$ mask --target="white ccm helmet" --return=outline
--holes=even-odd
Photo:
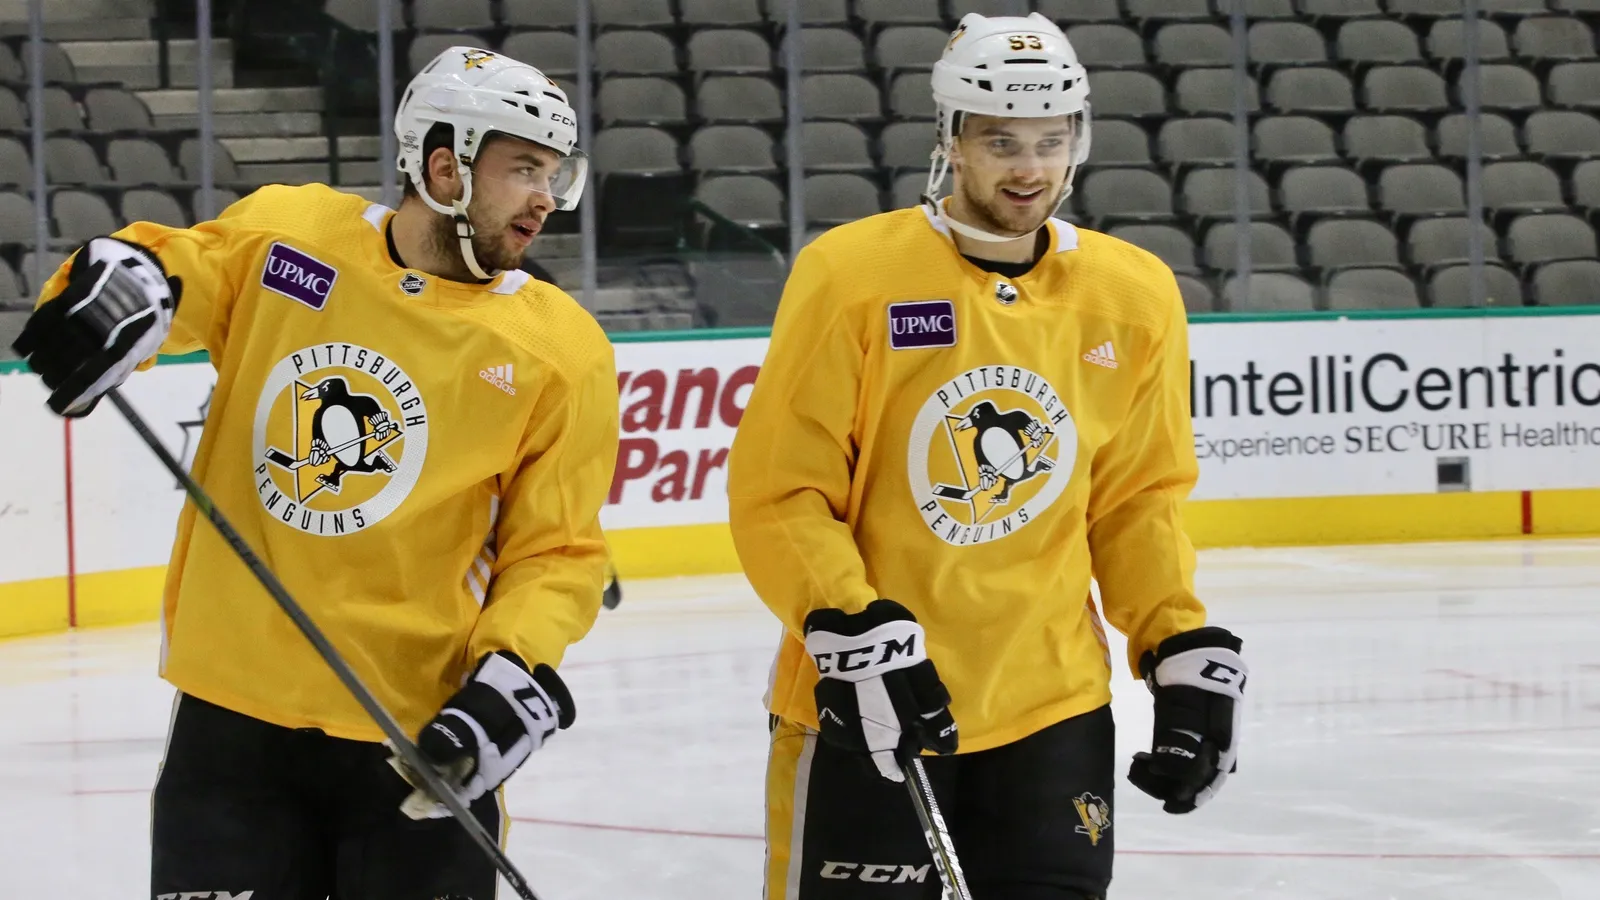
[[[577,136],[576,116],[561,88],[537,68],[484,49],[456,46],[442,52],[413,78],[400,104],[394,125],[399,147],[398,168],[409,177],[423,201],[435,211],[454,217],[464,261],[477,278],[489,279],[499,273],[483,270],[470,247],[474,233],[466,211],[473,194],[472,165],[488,134],[501,133],[534,142],[557,152],[563,158],[559,170],[551,179],[549,192],[560,211],[576,208],[586,185],[587,156],[575,147]],[[440,123],[452,126],[455,158],[463,186],[462,197],[447,207],[432,198],[425,187],[424,140],[431,126]]]
[[[1087,74],[1060,28],[1037,11],[1026,17],[986,17],[972,12],[963,17],[932,71],[932,91],[937,110],[938,136],[923,202],[932,206],[949,228],[976,240],[999,242],[1014,238],[996,235],[950,219],[939,197],[962,114],[971,113],[1006,118],[1043,118],[1075,114],[1078,129],[1069,169],[1053,210],[1070,195],[1076,171],[1088,158],[1090,139],[1090,115]]]

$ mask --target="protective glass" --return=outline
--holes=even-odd
[[[490,174],[478,167],[474,167],[473,176],[478,185],[477,190],[490,190],[510,192],[517,195],[542,194],[549,196],[558,210],[571,210],[577,207],[584,191],[589,160],[581,150],[574,149],[568,157],[551,157],[548,163],[543,165],[519,164],[507,170]]]
[[[963,163],[975,169],[1019,171],[1042,171],[1063,170],[1076,163],[1079,144],[1086,139],[1085,119],[1081,114],[1044,119],[965,117],[956,143]]]

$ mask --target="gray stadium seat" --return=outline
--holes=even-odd
[[[676,25],[671,0],[591,0],[594,22],[601,28],[666,28]]]
[[[135,131],[151,131],[155,129],[150,110],[138,96],[122,88],[94,88],[87,92],[84,102],[90,129],[99,132]]]
[[[1533,296],[1539,306],[1600,305],[1600,259],[1554,261],[1540,266],[1535,271],[1531,279]]]
[[[780,227],[786,224],[783,195],[774,183],[763,177],[752,175],[727,175],[705,179],[696,191],[696,199],[727,218],[748,227]]]
[[[1524,133],[1529,154],[1537,158],[1560,160],[1579,160],[1600,157],[1600,120],[1589,114],[1568,110],[1540,110],[1531,114],[1524,124]]]
[[[1176,166],[1191,165],[1215,165],[1232,164],[1237,154],[1234,122],[1221,118],[1173,118],[1164,123],[1158,133],[1157,142],[1160,158],[1165,162]],[[1097,156],[1100,149],[1099,126],[1094,128],[1092,150]]]
[[[53,41],[46,40],[43,45],[43,73],[45,82],[62,83],[74,83],[79,80],[74,65],[61,46]],[[31,65],[32,53],[25,47],[19,57],[24,75],[24,80],[31,78]]]
[[[115,182],[124,185],[170,185],[180,183],[183,179],[162,147],[149,139],[139,138],[119,138],[111,141],[107,147],[106,156]]]
[[[172,194],[164,190],[144,188],[126,190],[122,196],[120,206],[122,219],[129,223],[143,221],[175,227],[185,227],[190,224],[187,213]]]
[[[56,192],[51,199],[52,217],[57,235],[67,241],[80,244],[94,237],[111,233],[119,228],[120,224],[104,198],[99,195],[85,191],[68,189]]]
[[[14,83],[24,83],[28,80],[19,58],[9,44],[0,44],[0,81]]]
[[[1267,106],[1284,113],[1338,114],[1352,112],[1355,106],[1352,86],[1347,76],[1333,68],[1312,67],[1278,70],[1271,75],[1266,88]]]
[[[907,208],[916,206],[920,204],[920,197],[926,186],[927,173],[907,172],[896,177],[892,183],[891,194],[891,202],[894,208]]]
[[[882,119],[881,97],[878,89],[863,76],[851,74],[819,74],[804,76],[800,85],[801,107],[808,119],[829,119],[861,122]],[[929,105],[933,104],[929,94]]]
[[[718,125],[701,128],[692,135],[689,144],[690,167],[698,171],[760,174],[775,173],[780,169],[775,159],[772,138],[759,128],[747,125]]]
[[[1542,106],[1539,81],[1533,73],[1521,67],[1509,65],[1486,65],[1481,68],[1480,105],[1487,110],[1507,110],[1515,112],[1531,111]]]
[[[1521,19],[1517,24],[1513,36],[1513,44],[1518,56],[1536,61],[1563,61],[1592,59],[1596,56],[1594,35],[1589,26],[1579,19],[1563,16],[1538,16]]]
[[[930,165],[930,155],[937,140],[937,128],[932,122],[897,122],[886,126],[880,138],[882,147],[882,164],[890,170],[907,169],[925,170]],[[1099,139],[1101,123],[1096,122],[1095,139]]]
[[[1600,220],[1600,161],[1589,161],[1578,164],[1572,175],[1572,185],[1575,205],[1588,210],[1591,220]]]
[[[1316,216],[1366,214],[1371,208],[1366,182],[1355,172],[1347,168],[1335,166],[1306,166],[1286,170],[1280,182],[1280,194],[1283,207],[1295,220],[1305,216]]]
[[[0,259],[0,311],[8,308],[24,310],[30,309],[32,305],[31,298],[26,298],[23,282],[7,261]],[[0,334],[0,353],[10,353],[10,342],[15,338],[15,333],[10,334]]]
[[[1438,73],[1419,66],[1381,66],[1370,69],[1363,80],[1363,106],[1375,112],[1393,112],[1414,114],[1442,112],[1450,108],[1446,83]]]
[[[1498,113],[1484,112],[1479,119],[1480,151],[1484,161],[1519,157],[1522,151],[1517,141],[1515,129],[1510,121]],[[1442,118],[1437,125],[1437,139],[1438,155],[1445,159],[1465,159],[1467,155],[1468,127],[1469,121],[1465,114],[1453,113]]]
[[[1092,71],[1119,68],[1141,67],[1147,63],[1144,42],[1136,32],[1124,25],[1105,23],[1074,25],[1066,30],[1068,40],[1079,54],[1081,62]]]
[[[1506,247],[1510,259],[1521,264],[1546,262],[1554,260],[1597,257],[1595,231],[1578,217],[1565,214],[1534,214],[1515,219],[1506,230]]]
[[[45,118],[46,128],[51,132],[71,131],[78,132],[86,130],[86,124],[81,111],[76,102],[63,87],[47,87],[44,92]]]
[[[496,27],[489,0],[418,0],[413,5],[412,26],[419,30],[457,31],[486,30]]]
[[[1376,0],[1296,0],[1303,15],[1313,19],[1344,19],[1377,17],[1384,14]]]
[[[1251,21],[1269,19],[1282,20],[1298,18],[1298,13],[1291,0],[1243,0],[1246,18]],[[1219,18],[1230,19],[1235,6],[1234,0],[1218,0],[1216,5]]]
[[[441,53],[453,46],[487,47],[488,43],[481,34],[450,33],[445,34],[427,33],[419,33],[414,36],[407,49],[406,57],[410,72],[413,76],[420,72]]]
[[[1167,113],[1166,93],[1160,82],[1151,75],[1143,72],[1099,72],[1091,71],[1088,76],[1095,120],[1105,117],[1164,117]]]
[[[1251,62],[1257,65],[1278,66],[1323,65],[1329,60],[1327,45],[1322,35],[1309,25],[1297,22],[1266,21],[1251,25],[1248,33]]]
[[[800,30],[801,40],[802,68],[807,72],[858,72],[866,69],[865,52],[860,38],[851,31],[841,28],[804,28]],[[777,66],[788,69],[788,40],[786,36],[780,43],[777,55]]]
[[[1437,20],[1430,28],[1426,40],[1428,55],[1435,60],[1454,62],[1463,59],[1465,54],[1464,22],[1459,18]],[[1507,37],[1502,27],[1493,21],[1483,20],[1478,25],[1479,62],[1491,62],[1509,59],[1511,55]]]
[[[1562,63],[1552,68],[1548,76],[1549,99],[1552,105],[1562,107],[1600,110],[1600,62]]]
[[[46,139],[45,164],[48,181],[52,184],[100,184],[109,180],[109,175],[89,144],[80,139],[71,137],[51,137]]]
[[[878,35],[874,45],[874,55],[878,66],[889,71],[931,69],[940,57],[950,34],[942,28],[930,26],[896,26],[883,29]]]
[[[1419,308],[1421,303],[1416,284],[1402,272],[1384,268],[1349,268],[1334,273],[1327,282],[1326,291],[1328,308],[1334,310],[1387,309],[1405,310]]]
[[[1600,13],[1600,0],[1551,0],[1551,9],[1562,12],[1571,13],[1585,13],[1589,14]]]
[[[644,30],[615,30],[601,33],[594,42],[595,69],[602,77],[612,75],[655,75],[674,76],[679,70],[676,49],[671,41],[661,33]]]
[[[36,261],[41,255],[31,250],[23,254],[20,275],[23,281],[27,297],[37,297],[43,289],[44,281],[51,277],[70,254],[62,249],[47,249],[43,254],[42,277],[36,277]]]
[[[1338,58],[1354,64],[1409,64],[1422,62],[1422,54],[1417,34],[1401,22],[1374,19],[1348,21],[1341,25],[1336,40]]]
[[[1124,17],[1117,0],[1036,0],[1034,8],[1059,24],[1065,22],[1077,23],[1086,22],[1120,22]]]
[[[741,73],[766,72],[772,70],[772,50],[766,39],[756,32],[737,29],[708,29],[694,33],[687,42],[688,68],[693,72]]]
[[[595,170],[603,174],[620,173],[646,175],[676,173],[680,171],[677,143],[671,135],[660,129],[648,127],[616,127],[603,129],[596,135],[590,155]]]
[[[765,19],[758,0],[680,0],[681,19],[684,24],[695,27],[717,27],[758,26],[764,24]]]
[[[1462,308],[1471,306],[1471,286],[1477,276],[1468,264],[1440,268],[1429,279],[1428,292],[1430,305],[1435,308]],[[1497,264],[1488,264],[1481,269],[1485,303],[1491,307],[1518,307],[1524,304],[1522,287],[1516,275]]]
[[[0,185],[31,187],[33,183],[33,174],[30,150],[21,140],[11,137],[0,137]]]
[[[1237,312],[1308,311],[1314,309],[1315,292],[1308,284],[1297,276],[1285,273],[1252,273],[1246,286],[1237,275],[1228,278],[1224,286],[1223,295],[1227,310]]]
[[[904,119],[933,119],[936,115],[936,106],[931,93],[931,79],[929,73],[915,72],[898,75],[893,81],[890,88],[889,99],[890,110],[895,118]]]
[[[806,122],[802,124],[801,143],[803,165],[807,172],[872,172],[875,168],[866,134],[857,126],[846,122]]]
[[[1177,109],[1190,115],[1208,115],[1231,116],[1234,108],[1235,80],[1232,70],[1227,68],[1186,69],[1177,78],[1174,91]],[[1253,79],[1247,83],[1246,107],[1250,113],[1261,110],[1261,98],[1257,83]],[[1091,75],[1091,96],[1093,96],[1093,79]]]
[[[551,77],[566,76],[575,76],[578,71],[578,43],[575,35],[562,31],[525,31],[512,34],[507,37],[501,49],[504,54],[513,58],[529,62]]]
[[[0,195],[0,243],[33,245],[35,238],[35,219],[36,211],[34,205],[27,195],[14,191],[2,191]]]
[[[1461,15],[1463,7],[1461,0],[1385,0],[1390,15],[1412,18],[1426,18],[1430,19],[1445,18]]]
[[[1153,43],[1155,61],[1165,66],[1178,67],[1218,67],[1231,65],[1233,57],[1233,40],[1230,33],[1217,25],[1208,23],[1177,23],[1163,26],[1155,36]],[[1136,57],[1132,57],[1125,48],[1116,54],[1126,60],[1130,58],[1137,61],[1130,62],[1124,61],[1122,65],[1142,65],[1142,52]],[[1135,47],[1142,49],[1142,41],[1132,31],[1121,29],[1131,36]],[[1079,26],[1075,31],[1093,28],[1110,29],[1118,26]],[[1096,55],[1105,51],[1105,47],[1096,47]],[[1085,65],[1097,65],[1086,61]]]
[[[855,0],[856,15],[863,20],[869,29],[884,24],[943,24],[943,19],[938,0]]]
[[[1522,17],[1542,14],[1547,11],[1547,0],[1482,0],[1480,6],[1483,15],[1498,17]]]
[[[1332,269],[1348,267],[1400,266],[1399,241],[1388,227],[1376,221],[1361,219],[1330,219],[1315,222],[1306,234],[1307,259],[1313,268]]]
[[[1496,215],[1511,212],[1549,212],[1564,211],[1567,207],[1562,195],[1560,179],[1554,171],[1542,163],[1534,161],[1506,161],[1484,165],[1482,172],[1483,206]]]
[[[569,0],[501,0],[500,11],[503,24],[515,28],[548,29],[574,29],[577,24],[577,5]],[[346,2],[363,2],[363,0],[346,0]]]
[[[1252,221],[1249,225],[1251,264],[1253,271],[1296,271],[1299,267],[1296,244],[1292,236],[1280,226],[1268,222]],[[1203,252],[1206,266],[1221,271],[1236,271],[1239,231],[1231,222],[1220,222],[1206,231],[1203,247]]]
[[[203,189],[197,189],[191,199],[191,211],[193,215],[193,221],[202,221],[206,216],[214,217],[220,214],[241,199],[239,194],[235,191],[227,188],[214,188],[208,193],[211,202],[208,215],[204,202],[207,198],[207,192]]]
[[[1127,241],[1154,254],[1176,272],[1195,274],[1199,271],[1196,249],[1192,240],[1186,232],[1171,225],[1159,224],[1134,224],[1116,227],[1109,232],[1111,236]]]
[[[1136,123],[1118,119],[1106,119],[1092,123],[1092,154],[1089,165],[1098,166],[1144,166],[1153,164],[1148,134]]]
[[[1418,120],[1409,116],[1387,115],[1363,115],[1353,117],[1346,122],[1343,132],[1345,153],[1357,164],[1431,161],[1433,155],[1430,149],[1426,130]]]
[[[378,0],[327,0],[323,10],[325,14],[353,29],[369,33],[377,31]],[[400,0],[389,0],[391,8],[391,21],[396,30],[402,30],[405,24],[404,13]]]
[[[807,175],[804,183],[806,220],[808,224],[842,224],[882,212],[883,208],[877,186],[861,175],[838,173]]]
[[[1097,222],[1109,219],[1138,220],[1161,220],[1173,218],[1173,198],[1170,185],[1163,177],[1147,170],[1131,169],[1103,169],[1088,173],[1075,188],[1075,197],[1081,197],[1083,211]]]
[[[647,77],[607,78],[601,81],[597,99],[598,117],[601,125],[626,123],[641,124],[677,124],[687,120],[685,96],[679,86],[663,78]]]
[[[1283,116],[1258,119],[1254,128],[1255,157],[1268,165],[1309,164],[1336,162],[1339,158],[1335,135],[1330,126],[1318,119],[1301,116]]]
[[[1136,22],[1192,21],[1206,20],[1212,18],[1213,14],[1206,0],[1125,0],[1127,15]]]
[[[213,172],[213,182],[218,185],[239,184],[245,181],[231,152],[219,141],[214,141],[212,154]],[[201,181],[200,154],[200,144],[198,138],[185,138],[179,146],[178,155],[179,164],[186,180],[197,183]]]
[[[1211,220],[1235,218],[1236,175],[1232,168],[1210,168],[1191,171],[1183,180],[1182,193],[1183,212],[1203,224]],[[1251,218],[1263,218],[1272,215],[1269,187],[1259,173],[1251,172],[1248,177],[1249,214]]]
[[[1192,275],[1179,273],[1175,275],[1185,309],[1189,313],[1211,313],[1215,311],[1215,299],[1212,289],[1203,281]]]
[[[1430,267],[1466,262],[1470,259],[1469,239],[1471,220],[1466,217],[1441,217],[1420,220],[1413,224],[1407,236],[1407,259],[1413,266]],[[1495,260],[1500,256],[1495,231],[1480,220],[1476,225],[1482,240],[1483,253],[1486,259]]]
[[[784,117],[783,100],[776,85],[767,78],[751,76],[714,76],[701,82],[696,99],[696,111],[700,118],[708,122],[719,123],[749,122],[754,123],[783,121]]]
[[[806,26],[819,25],[844,25],[850,21],[850,13],[847,0],[800,0],[800,11],[802,24]],[[787,21],[788,7],[788,0],[763,0],[768,19],[781,25]]]
[[[29,130],[29,114],[21,98],[9,88],[0,84],[0,131],[22,132]]]
[[[1394,165],[1380,173],[1377,188],[1380,208],[1400,217],[1420,217],[1463,213],[1465,209],[1464,192],[1461,178],[1449,169],[1439,165],[1420,164]]]

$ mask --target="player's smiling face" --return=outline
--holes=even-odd
[[[549,192],[560,168],[561,158],[555,151],[523,139],[495,134],[481,148],[473,167],[474,189],[468,212],[475,231],[473,251],[480,265],[488,269],[515,269],[520,266],[525,252],[557,204]]]
[[[1056,208],[1073,156],[1080,117],[1063,115],[1049,118],[1003,118],[973,114],[965,116],[952,159],[955,187],[950,209],[957,219],[997,235],[1026,236],[1042,226]]]

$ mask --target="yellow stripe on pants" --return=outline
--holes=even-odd
[[[781,719],[772,733],[766,784],[766,867],[764,897],[768,900],[798,900],[803,857],[802,846],[810,772],[817,734],[806,727]]]

